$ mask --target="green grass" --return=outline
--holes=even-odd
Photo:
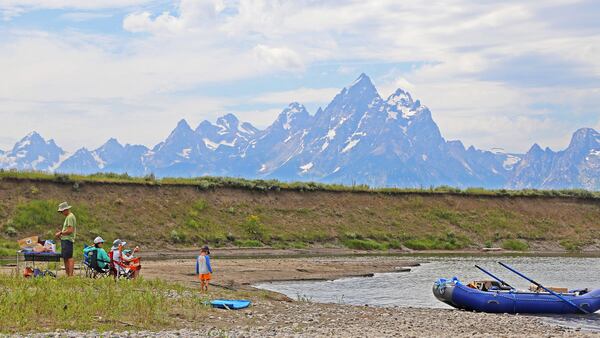
[[[370,239],[362,240],[364,239],[347,239],[349,240],[344,240],[343,243],[347,248],[359,250],[383,250],[388,249],[386,245],[375,241]]]
[[[87,183],[126,184],[159,186],[164,185],[194,186],[202,190],[218,188],[232,188],[261,191],[277,191],[284,190],[305,192],[312,191],[353,192],[361,192],[391,194],[414,194],[421,195],[438,194],[501,197],[566,197],[586,199],[600,199],[600,192],[594,192],[581,189],[549,190],[526,189],[520,190],[469,188],[463,189],[446,186],[423,188],[386,188],[372,187],[365,185],[354,185],[350,186],[338,184],[327,184],[312,182],[283,182],[276,180],[252,180],[239,178],[206,176],[193,178],[164,178],[158,179],[153,175],[142,177],[134,177],[127,174],[103,173],[89,175],[59,174],[50,174],[42,172],[8,170],[0,169],[0,179],[11,179],[37,181],[47,181],[71,185],[75,191]]]
[[[580,241],[568,240],[563,240],[558,243],[563,247],[563,248],[569,252],[579,252],[581,251],[584,244]]]
[[[68,330],[86,330],[95,329],[99,331],[126,329],[141,330],[154,330],[176,326],[182,318],[189,321],[204,320],[209,309],[206,303],[207,299],[203,297],[196,291],[178,285],[156,280],[148,281],[140,279],[131,281],[115,281],[109,278],[93,280],[76,277],[72,278],[39,278],[25,279],[0,275],[0,328],[3,333],[51,331],[58,328]]]
[[[241,240],[235,241],[235,245],[239,247],[251,247],[249,248],[258,247],[263,247],[264,245],[263,243],[257,240],[253,240],[251,239],[249,240]]]
[[[457,236],[452,233],[447,233],[445,237],[425,236],[427,237],[421,238],[411,239],[404,242],[405,246],[411,249],[418,250],[453,250],[466,248],[470,243],[470,242],[466,237],[462,236]]]
[[[502,248],[506,250],[517,251],[525,251],[529,250],[529,246],[527,242],[521,240],[513,239],[507,239],[502,242]]]

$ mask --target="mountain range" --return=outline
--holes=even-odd
[[[575,132],[568,147],[558,152],[534,144],[526,154],[514,154],[484,151],[471,146],[466,148],[461,141],[444,139],[428,108],[401,88],[386,98],[381,96],[367,75],[361,74],[351,85],[342,89],[326,107],[311,115],[302,104],[295,102],[286,107],[268,128],[260,130],[230,114],[218,118],[215,124],[205,120],[194,129],[182,119],[165,140],[151,148],[141,145],[123,145],[113,138],[96,150],[82,148],[71,154],[67,153],[52,140],[46,140],[34,131],[15,144],[12,150],[0,151],[0,168],[86,174],[101,172],[127,173],[134,176],[153,174],[159,177],[191,177],[209,175],[308,181],[349,184],[367,184],[372,186],[423,187],[446,185],[460,187],[561,189],[566,188],[580,188],[600,191],[600,133],[590,128],[582,128]]]

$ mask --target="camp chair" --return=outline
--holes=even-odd
[[[92,277],[91,256],[90,258],[89,252],[86,252],[86,250],[89,246],[85,244],[84,245],[84,249],[83,254],[82,265],[85,277]]]
[[[90,259],[91,277],[94,278],[102,277],[106,277],[110,275],[110,265],[109,265],[104,268],[99,267],[99,262],[103,262],[104,261],[98,259],[98,251],[96,250],[92,250],[94,251],[91,251]],[[111,263],[109,262],[104,262],[107,263]]]
[[[115,261],[113,257],[113,252],[112,250],[108,253],[111,260],[110,265],[110,275],[114,276],[117,279],[124,278],[128,279],[132,279],[136,270],[138,270],[142,267],[139,265],[140,257],[136,258],[131,262],[127,262],[129,263]],[[123,257],[122,247],[119,246],[120,257]],[[135,265],[131,265],[132,262]]]
[[[82,263],[85,277],[92,278],[104,277],[109,276],[110,273],[110,262],[105,262],[109,264],[108,268],[101,268],[98,263],[97,250],[92,250],[83,252],[83,259]],[[90,246],[84,244],[84,250]]]

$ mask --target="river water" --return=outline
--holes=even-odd
[[[526,290],[530,283],[497,264],[499,260],[510,265],[531,278],[547,286],[562,286],[570,288],[600,288],[600,257],[542,257],[520,256],[485,256],[481,257],[467,256],[423,256],[415,258],[424,263],[420,266],[411,268],[411,272],[381,273],[369,278],[345,278],[332,281],[286,282],[260,283],[257,287],[282,293],[294,299],[300,299],[318,302],[378,306],[401,306],[439,308],[451,308],[437,300],[432,293],[432,283],[439,278],[449,278],[456,276],[463,281],[490,278],[475,268],[475,264],[482,266],[515,287]],[[579,327],[587,330],[600,331],[600,313],[587,316],[546,316],[543,320],[571,327]]]

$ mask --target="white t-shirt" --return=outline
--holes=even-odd
[[[114,249],[116,250],[113,250],[113,260],[116,262],[121,262],[121,254],[119,250],[118,249]]]

